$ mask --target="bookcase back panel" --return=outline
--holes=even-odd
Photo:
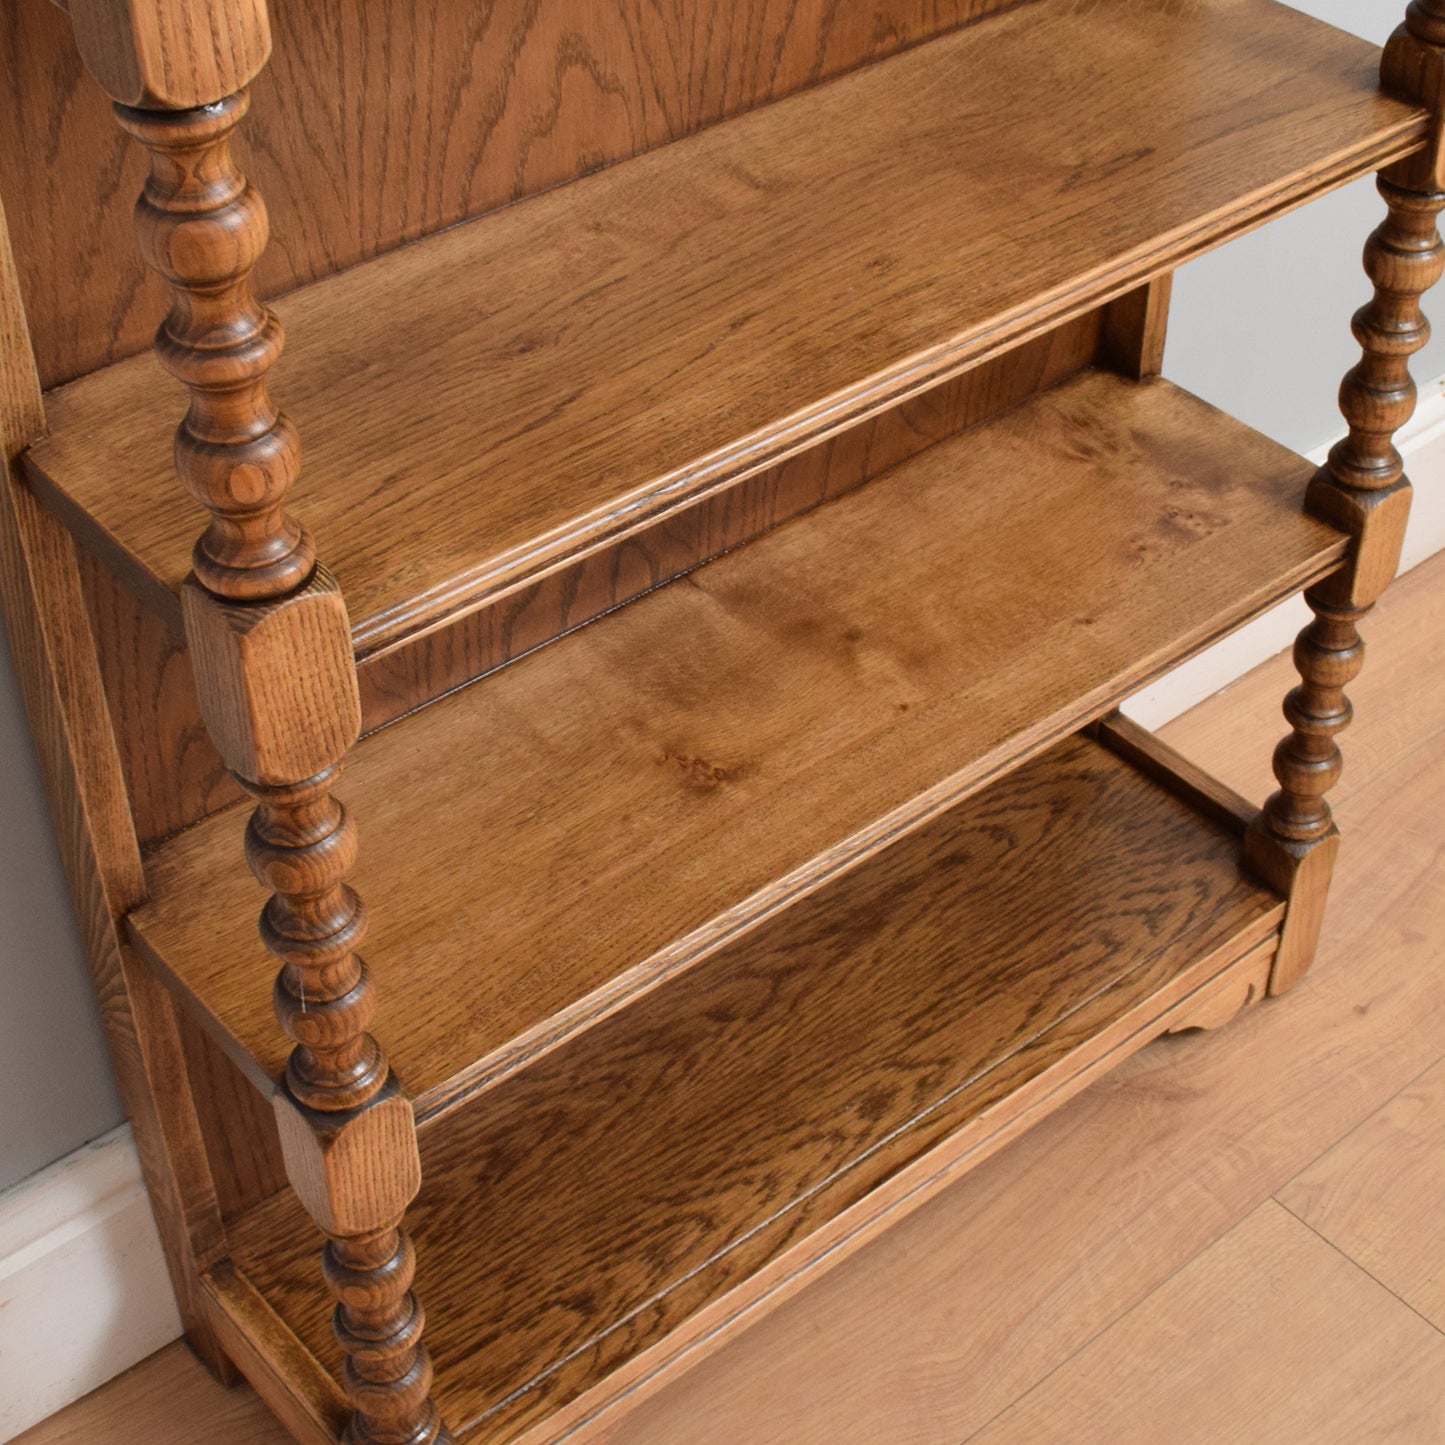
[[[271,297],[457,223],[1014,4],[1016,0],[629,0],[582,4],[567,0],[272,0],[274,60],[254,86],[254,105],[236,152],[269,203],[274,239],[256,274],[262,293]],[[141,264],[131,231],[130,204],[142,182],[143,158],[116,128],[103,95],[81,70],[65,13],[48,0],[15,0],[0,10],[0,77],[11,100],[0,111],[0,176],[43,382],[50,387],[145,348],[164,309],[162,289]]]

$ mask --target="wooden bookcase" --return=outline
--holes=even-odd
[[[330,8],[247,0],[18,0],[0,20],[10,104],[0,122],[0,179],[12,244],[0,248],[0,573],[9,628],[113,1047],[191,1344],[221,1375],[249,1377],[300,1441],[377,1445],[587,1439],[725,1337],[1164,1031],[1214,1025],[1301,977],[1313,955],[1338,838],[1328,806],[1365,614],[1395,573],[1410,493],[1390,438],[1414,407],[1407,362],[1429,334],[1418,302],[1442,271],[1445,0],[1416,0],[1384,54],[1270,0],[982,0],[650,6],[343,0]],[[1320,471],[1161,378],[1171,272],[1191,256],[1376,169],[1387,212],[1364,257],[1376,294],[1353,321],[1364,355],[1340,393],[1349,432]],[[1297,591],[1311,603],[1270,800],[1240,799],[1116,711],[1138,687]]]

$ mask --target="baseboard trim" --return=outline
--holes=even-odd
[[[0,1442],[7,1441],[178,1337],[181,1327],[129,1126],[122,1126],[0,1195]]]
[[[129,1127],[123,1126],[0,1196],[0,1442],[4,1442],[179,1337],[181,1328]],[[1152,729],[1222,689],[1290,645],[1309,613],[1298,597],[1263,616],[1135,696],[1125,706],[1126,714]],[[1398,440],[1417,491],[1402,562],[1402,572],[1445,548],[1445,377],[1424,387],[1416,417]],[[1311,460],[1322,461],[1328,445],[1311,454]]]

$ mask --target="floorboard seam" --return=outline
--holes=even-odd
[[[1445,1338],[1445,1330],[1430,1319],[1389,1285],[1379,1278],[1367,1267],[1302,1217],[1281,1200],[1274,1198],[1274,1202],[1302,1226],[1319,1239],[1357,1271],[1372,1281],[1430,1328],[1438,1336]]]
[[[1103,1323],[992,1417],[955,1444],[964,1445],[978,1438],[1006,1414],[1035,1393],[1056,1374],[1110,1330],[1134,1313],[1181,1273],[1259,1211],[1276,1202],[1271,1195],[1266,1195],[1158,1280],[1143,1294]]]

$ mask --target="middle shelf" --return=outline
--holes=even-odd
[[[1300,510],[1309,464],[1170,384],[1088,372],[908,461],[862,490],[830,503],[363,741],[338,791],[360,817],[363,855],[353,878],[374,919],[365,951],[380,993],[381,1036],[424,1121],[637,996],[1117,703],[1149,679],[1338,565],[1347,538]],[[152,899],[130,919],[133,937],[263,1090],[282,1068],[286,1045],[257,978],[270,968],[255,931],[264,893],[238,868],[246,809],[230,808],[161,846],[147,864]]]

